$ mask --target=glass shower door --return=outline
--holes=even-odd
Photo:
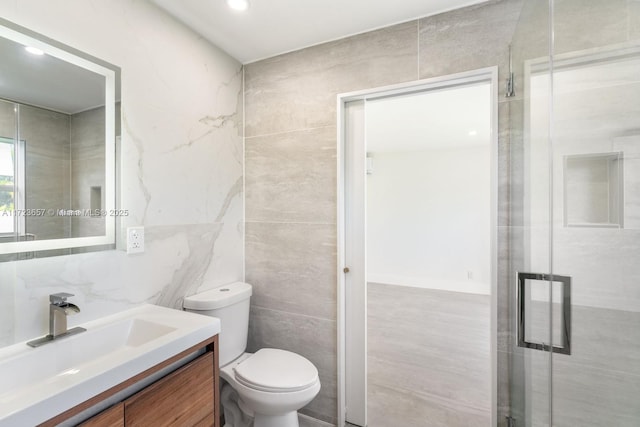
[[[504,425],[527,426],[596,427],[607,426],[640,426],[640,237],[640,1],[605,1],[551,0],[547,2],[526,1],[513,40],[517,92],[508,102],[511,126],[510,153],[510,217],[509,232],[510,278],[508,294],[510,305],[508,418]]]
[[[640,3],[636,1],[591,0],[585,8],[584,2],[556,0],[553,4],[553,96],[551,125],[553,136],[553,224],[552,257],[554,273],[572,275],[572,351],[570,355],[553,354],[552,425],[562,427],[577,426],[588,427],[605,426],[628,427],[640,425],[640,82]]]
[[[551,243],[553,238],[551,189],[554,180],[550,173],[552,160],[551,133],[551,85],[549,11],[548,2],[525,1],[512,41],[511,48],[515,88],[515,93],[504,100],[509,112],[510,131],[509,144],[509,222],[502,232],[507,234],[509,253],[508,277],[501,278],[501,296],[499,304],[508,304],[509,310],[500,310],[502,316],[509,317],[498,325],[508,330],[501,332],[509,338],[499,342],[498,376],[507,379],[509,386],[499,394],[498,426],[551,426],[553,360],[551,351],[554,335],[551,274],[553,257]]]

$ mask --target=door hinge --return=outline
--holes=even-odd
[[[513,67],[512,58],[511,45],[509,45],[509,76],[507,80],[506,85],[505,97],[509,98],[515,96],[515,85]]]
[[[507,80],[505,97],[509,98],[515,96],[514,79],[514,74],[510,73],[509,77]]]

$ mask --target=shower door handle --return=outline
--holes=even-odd
[[[571,354],[571,277],[567,276],[533,273],[517,272],[517,334],[518,346],[533,349],[569,355]],[[525,284],[527,280],[548,283],[558,282],[562,284],[561,319],[562,330],[561,331],[561,346],[550,345],[542,342],[527,341],[526,336],[526,305]],[[549,340],[553,341],[552,336]],[[549,304],[553,304],[552,300]]]

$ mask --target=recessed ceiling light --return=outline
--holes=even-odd
[[[226,2],[231,9],[239,11],[244,11],[248,9],[249,7],[249,1],[247,0],[226,0]]]
[[[476,130],[472,130],[468,132],[468,135],[471,136],[475,136],[477,135],[477,131]]]
[[[34,47],[28,46],[24,48],[26,49],[25,50],[30,53],[36,55],[44,55],[44,52],[41,50]]]

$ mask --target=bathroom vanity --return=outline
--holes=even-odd
[[[219,426],[218,341],[220,323],[219,319],[153,305],[144,305],[82,324],[84,332],[34,348],[24,342],[0,349],[0,426],[55,426],[60,425],[113,426]]]
[[[120,391],[151,377],[176,361],[195,352],[205,351],[201,355],[127,398],[118,402],[82,423],[81,427],[158,426],[170,425],[181,426],[219,426],[218,393],[218,372],[217,367],[218,355],[216,351],[218,341],[217,336],[207,340],[121,384],[45,422],[40,426],[55,426],[78,413],[82,413],[85,407],[92,407],[106,401]]]

